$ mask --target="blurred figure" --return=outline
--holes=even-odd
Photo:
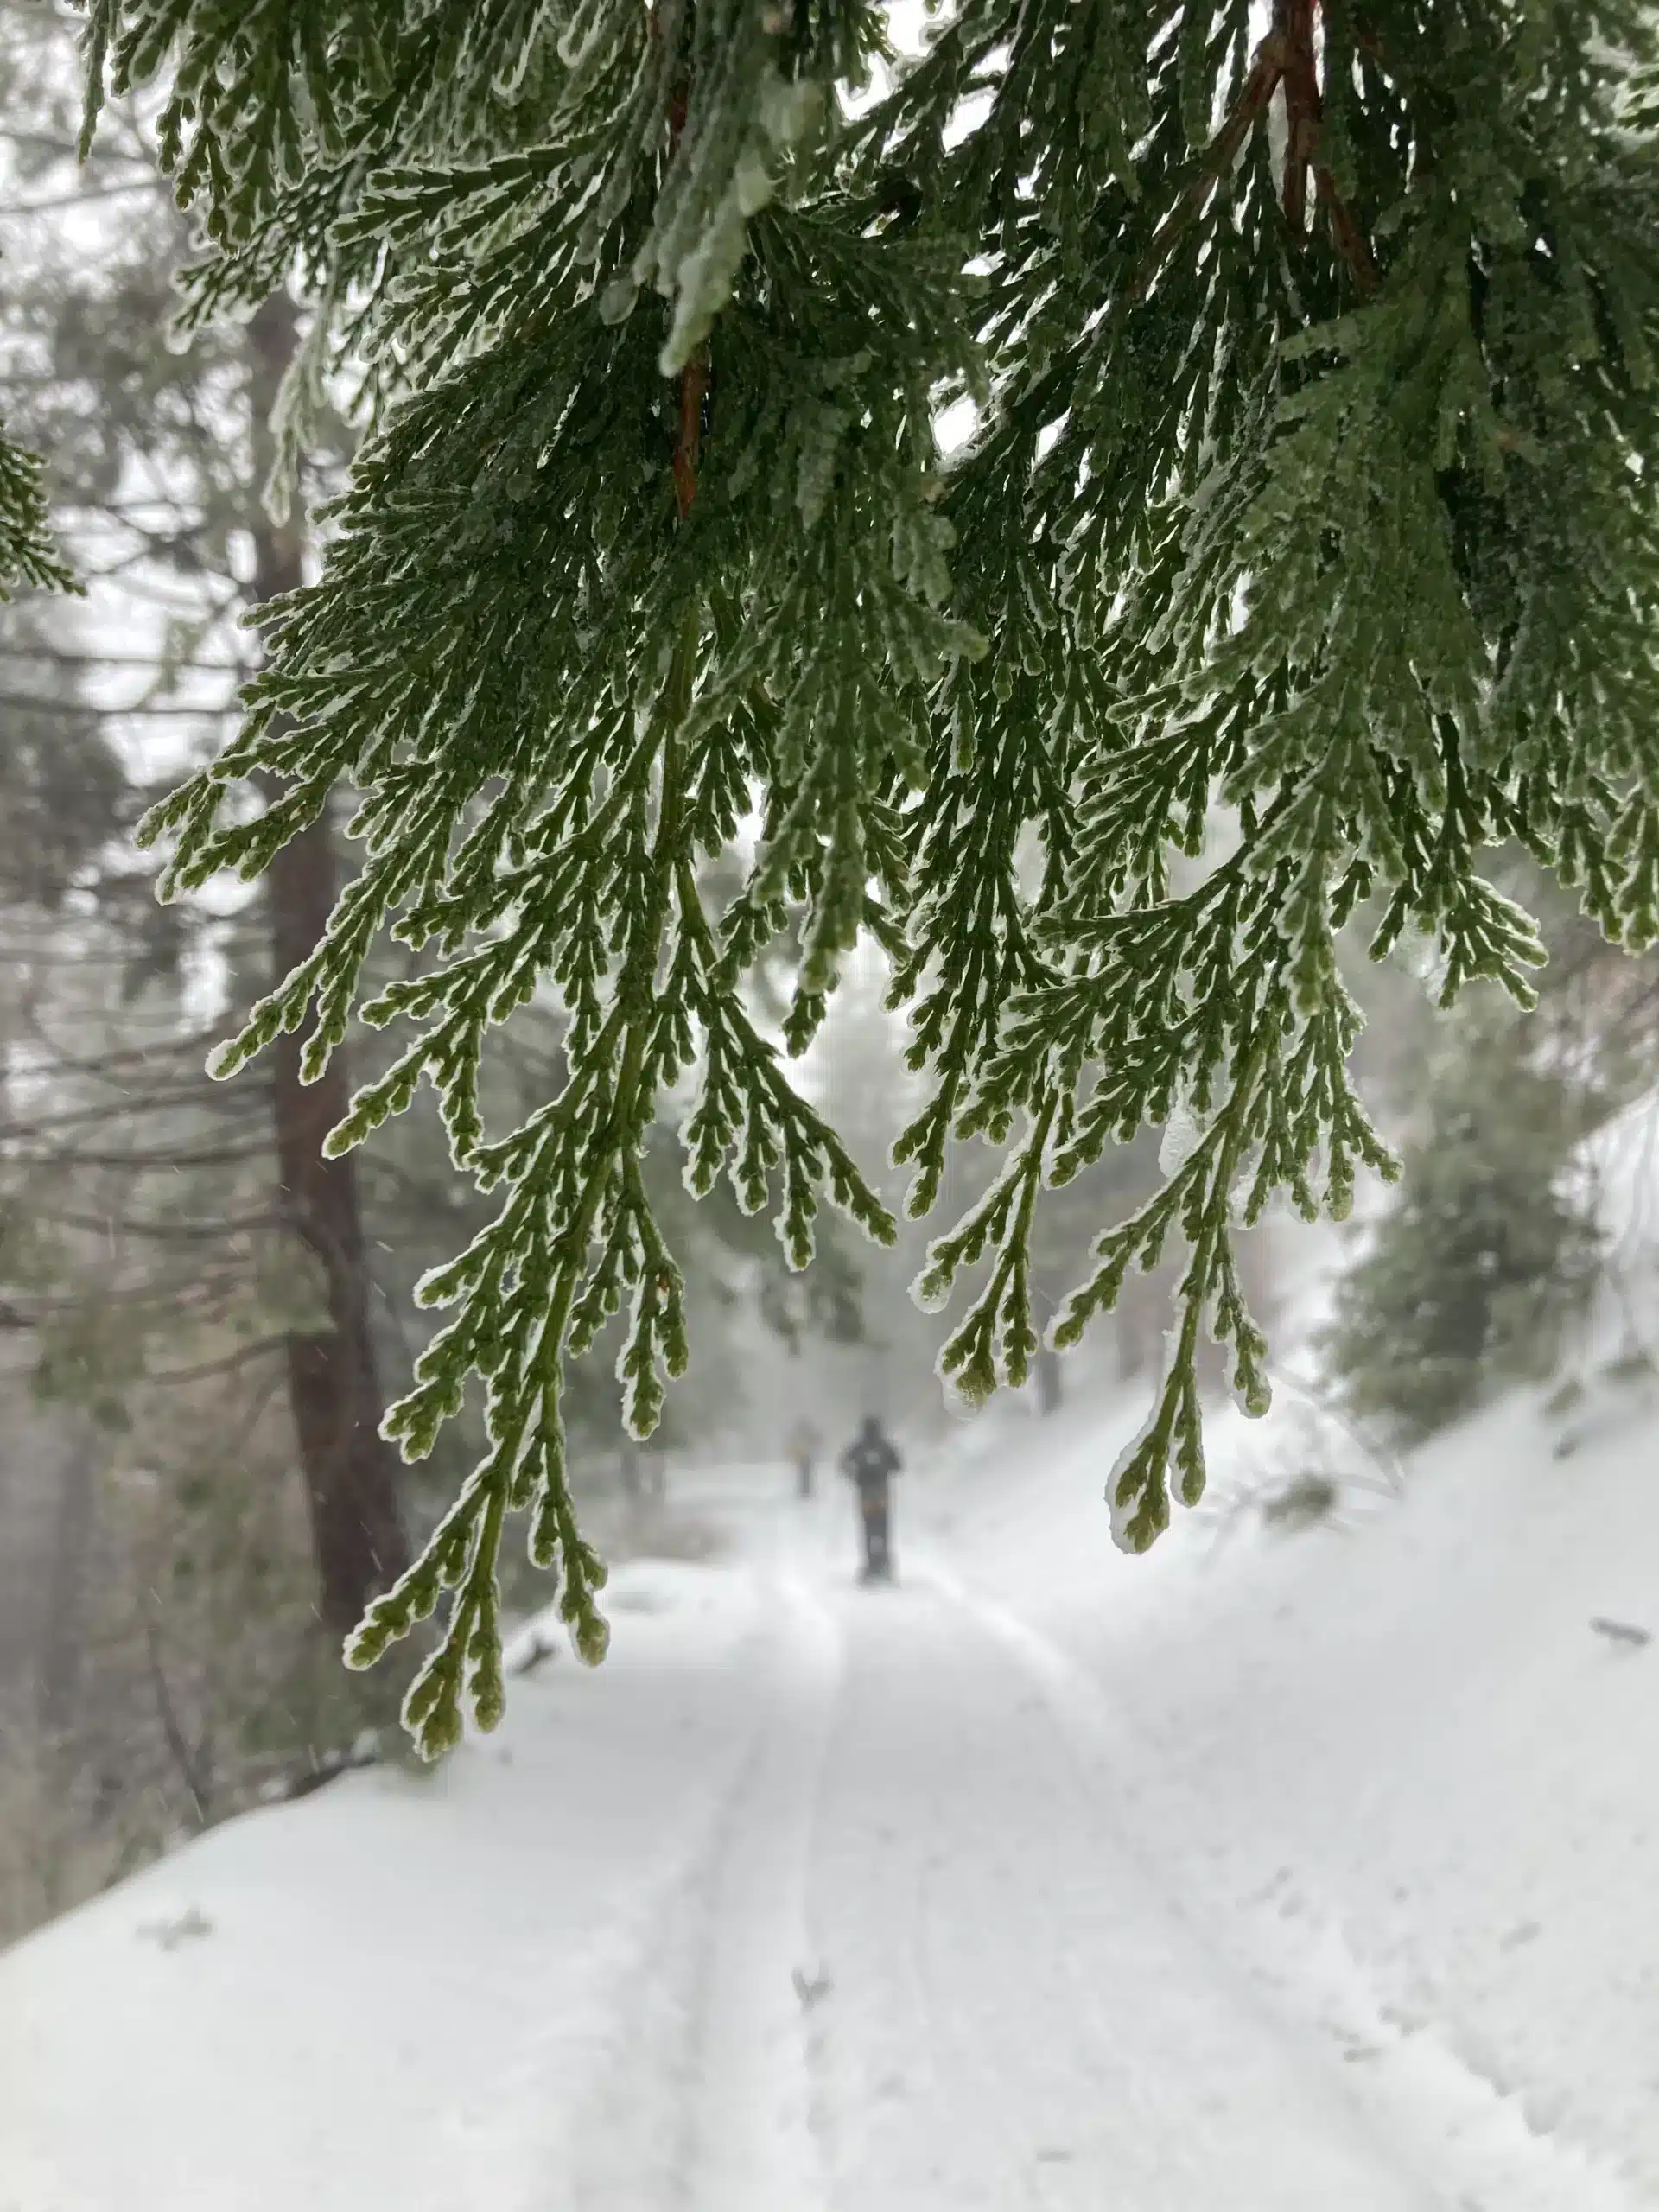
[[[666,1470],[664,1454],[648,1446],[643,1446],[624,1432],[619,1441],[619,1485],[630,1511],[639,1512],[647,1505],[662,1505],[666,1496]]]
[[[797,1471],[798,1497],[804,1500],[811,1497],[817,1462],[821,1448],[821,1439],[811,1421],[803,1416],[792,1429],[789,1442],[789,1454]]]
[[[867,1414],[858,1434],[842,1455],[840,1466],[855,1484],[858,1493],[864,1546],[864,1581],[891,1580],[890,1503],[891,1478],[903,1466],[900,1456],[884,1431],[878,1415]]]

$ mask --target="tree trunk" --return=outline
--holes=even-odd
[[[90,1423],[76,1418],[56,1478],[56,1509],[52,1554],[47,1577],[47,1604],[38,1669],[37,1702],[40,1730],[48,1745],[57,1746],[73,1730],[85,1651],[86,1600],[97,1519],[97,1439]]]
[[[323,1159],[321,1141],[348,1108],[349,1089],[345,1052],[337,1050],[322,1080],[308,1086],[299,1081],[303,1033],[285,1034],[272,1048],[275,1136],[285,1217],[323,1270],[330,1325],[317,1333],[290,1335],[287,1346],[289,1393],[299,1456],[307,1487],[319,1580],[319,1611],[327,1627],[343,1635],[356,1624],[371,1597],[401,1573],[409,1558],[397,1496],[397,1456],[379,1433],[383,1407],[369,1315],[370,1288],[354,1162]],[[255,591],[261,602],[302,582],[300,526],[273,524],[258,501],[271,452],[268,427],[275,396],[296,344],[296,311],[279,294],[257,311],[249,331],[255,483],[249,509],[256,556]],[[277,853],[267,873],[272,976],[278,980],[316,946],[334,906],[339,871],[327,810]]]

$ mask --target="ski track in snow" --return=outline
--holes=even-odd
[[[827,1780],[813,1869],[833,1993],[823,2006],[821,2056],[835,2212],[952,2212],[969,2207],[1127,2212],[1438,2212],[1451,2202],[1402,2171],[1313,2053],[1295,2049],[1265,2013],[1220,1976],[1114,1827],[1028,1679],[969,1611],[919,1578],[867,1597]]]
[[[633,2023],[576,2113],[569,2199],[574,2212],[714,2206],[732,2212],[828,2212],[819,2145],[814,2128],[804,2007],[817,1999],[805,1877],[823,1761],[844,1658],[834,1618],[779,1549],[778,1532],[755,1563],[760,1623],[736,1656],[741,1681],[756,1694],[747,1746],[715,1816],[656,1920],[627,1992],[614,1993]]]
[[[1427,2038],[1402,2039],[1381,2018],[1351,1960],[1331,1947],[1293,1967],[1192,1918],[1113,1800],[1115,1724],[1097,1686],[1039,1630],[926,1559],[893,1590],[853,1590],[827,1567],[822,1509],[804,1525],[763,1516],[753,1566],[766,1591],[766,1624],[743,1659],[762,1688],[750,1751],[690,1880],[678,1895],[679,1956],[658,1963],[680,1986],[678,2063],[640,2044],[630,2051],[603,2104],[601,2171],[576,2202],[732,2212],[948,2212],[975,2206],[1097,2212],[1103,2186],[1124,2212],[1625,2212],[1625,2200],[1586,2164],[1529,2135],[1516,2113]],[[648,2179],[636,2146],[651,2135],[677,2148]],[[652,2111],[670,2079],[679,2108]]]
[[[817,1980],[808,1927],[806,1869],[823,1755],[842,1663],[841,1642],[831,1618],[798,1576],[786,1573],[774,1585],[780,1617],[769,1648],[765,1713],[754,1755],[727,1813],[711,1897],[696,2020],[699,2061],[693,2077],[694,2112],[683,2183],[690,2202],[728,2212],[776,2212],[780,2206],[823,2212],[823,2179],[810,2117],[810,2085],[803,2013]]]
[[[1620,2183],[1576,2145],[1531,2130],[1519,2106],[1463,2063],[1432,2028],[1405,2034],[1380,2003],[1337,1928],[1318,1929],[1287,1967],[1283,1922],[1263,1916],[1249,1925],[1230,1913],[1225,1923],[1199,1909],[1200,1941],[1213,1973],[1246,1980],[1288,2026],[1315,2026],[1352,2072],[1351,2102],[1368,2126],[1429,2192],[1424,2202],[1454,2205],[1459,2212],[1633,2212],[1633,2200]],[[936,1557],[926,1560],[919,1578],[978,1623],[1037,1687],[1082,1772],[1093,1777],[1096,1796],[1109,1793],[1113,1767],[1134,1758],[1134,1747],[1097,1681],[1074,1659],[1020,1615],[965,1584]]]

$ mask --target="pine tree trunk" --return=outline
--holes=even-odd
[[[319,1581],[319,1610],[326,1627],[343,1634],[357,1624],[369,1599],[402,1572],[409,1556],[397,1502],[396,1453],[378,1433],[383,1408],[369,1313],[370,1287],[354,1162],[322,1157],[321,1140],[348,1108],[349,1087],[345,1053],[337,1051],[323,1079],[308,1087],[298,1079],[303,1033],[283,1037],[271,1051],[275,1135],[284,1216],[324,1271],[329,1319],[326,1331],[289,1336],[287,1347],[289,1395],[309,1506]],[[259,308],[248,330],[256,474],[250,509],[256,556],[255,590],[262,602],[302,582],[300,528],[272,524],[258,501],[270,451],[264,428],[296,338],[293,306],[280,294]],[[280,849],[267,872],[272,977],[277,980],[314,949],[333,910],[338,873],[332,824],[326,812]]]

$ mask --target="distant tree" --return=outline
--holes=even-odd
[[[1335,1316],[1323,1344],[1328,1366],[1355,1412],[1379,1418],[1403,1441],[1414,1443],[1469,1411],[1494,1382],[1550,1373],[1573,1325],[1584,1315],[1599,1275],[1601,1232],[1578,1148],[1599,1115],[1596,1102],[1564,1071],[1529,1060],[1539,1042],[1516,1022],[1487,1014],[1443,1037],[1419,1133],[1407,1147],[1397,1199],[1372,1230],[1362,1257],[1338,1282]]]

